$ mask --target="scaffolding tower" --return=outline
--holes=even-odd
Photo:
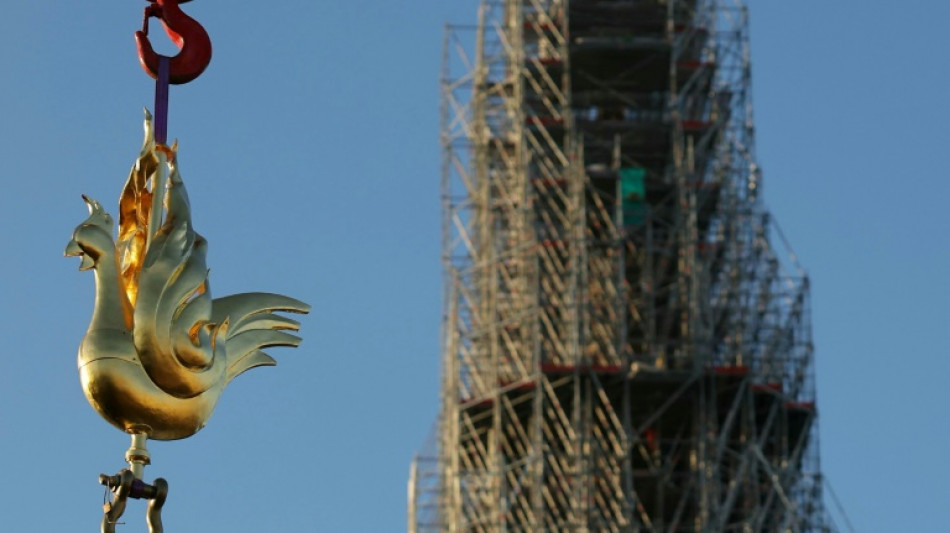
[[[481,0],[476,25],[447,27],[442,85],[445,302],[441,410],[433,452],[414,463],[409,488],[409,529],[413,532],[736,532],[833,531],[822,504],[807,276],[780,252],[782,243],[759,198],[762,176],[755,159],[746,5],[742,0]]]

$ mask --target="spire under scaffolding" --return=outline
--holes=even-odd
[[[433,457],[414,463],[410,494],[409,531],[479,532],[532,531],[833,531],[823,507],[818,451],[808,279],[782,245],[759,198],[761,174],[755,160],[746,6],[741,0],[483,0],[475,26],[447,28],[442,86],[445,307],[442,407]]]

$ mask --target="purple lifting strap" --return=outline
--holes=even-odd
[[[158,144],[163,145],[167,144],[168,109],[169,93],[169,58],[164,56],[159,56],[159,61],[158,76],[156,80],[155,107],[155,139]]]

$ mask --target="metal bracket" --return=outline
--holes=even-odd
[[[101,533],[115,533],[115,527],[125,510],[128,498],[149,500],[146,517],[149,533],[164,533],[161,518],[161,511],[166,499],[168,491],[168,484],[163,478],[157,478],[152,486],[136,478],[131,470],[125,469],[114,476],[110,476],[103,474],[99,476],[99,483],[107,487],[113,494],[114,500],[103,505],[104,515],[101,526]]]

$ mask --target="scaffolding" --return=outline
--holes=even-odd
[[[833,531],[822,504],[807,275],[781,251],[783,243],[760,200],[761,173],[755,161],[746,6],[738,0],[482,0],[476,25],[446,27],[442,87],[444,317],[441,410],[433,452],[413,463],[409,492],[409,530],[450,532]]]

